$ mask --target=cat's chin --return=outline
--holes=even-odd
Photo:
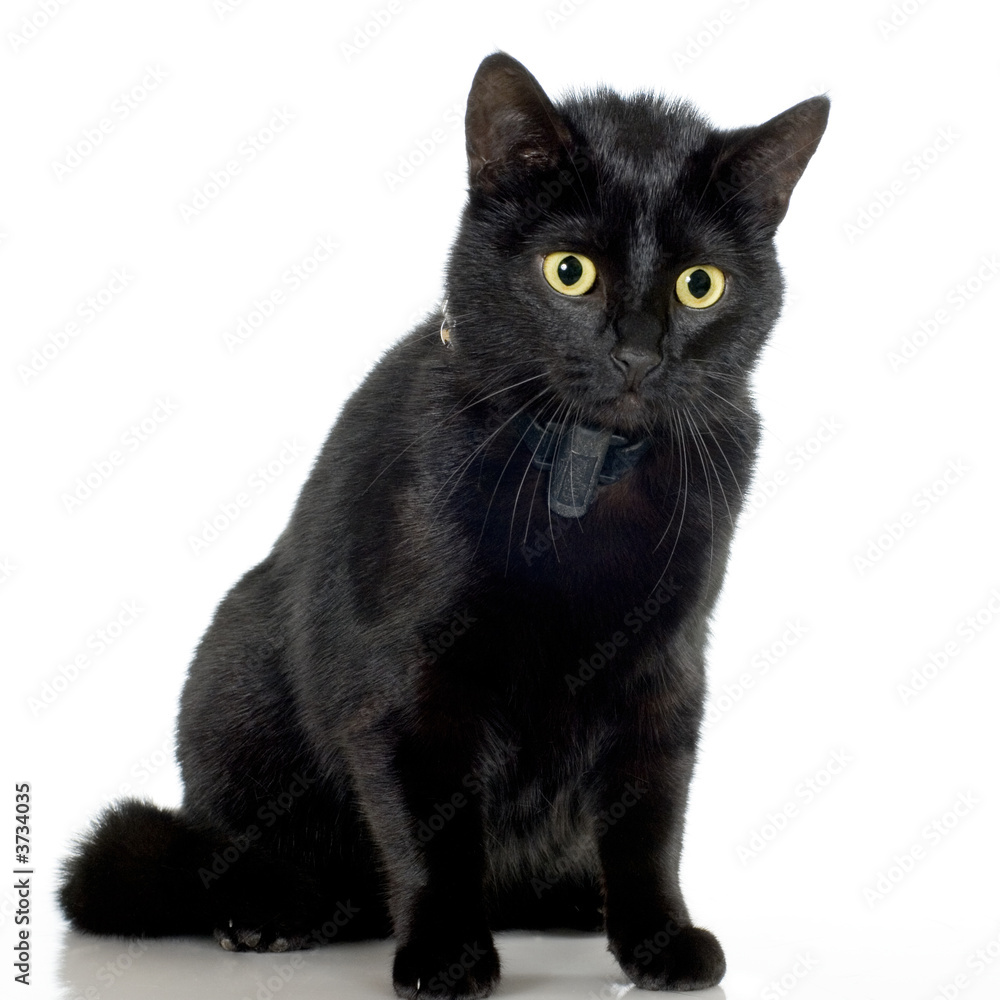
[[[595,412],[597,423],[614,431],[629,436],[646,433],[653,422],[653,414],[650,408],[637,393],[630,391],[598,406]]]

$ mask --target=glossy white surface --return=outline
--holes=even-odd
[[[951,926],[865,924],[853,927],[790,920],[769,925],[747,921],[720,929],[730,967],[720,987],[685,995],[696,1000],[777,1000],[793,995],[798,1000],[947,1000],[934,991],[952,984],[964,1000],[995,1000],[1000,988],[1000,958],[989,962],[990,941]],[[204,1000],[393,1000],[390,971],[393,948],[389,941],[329,946],[319,950],[271,955],[226,953],[212,941],[178,940],[127,943],[69,933],[57,936],[58,972],[41,994],[65,1000],[146,1000],[163,997]],[[497,996],[519,1000],[616,1000],[633,993],[637,999],[655,995],[629,985],[598,935],[504,933],[497,937],[504,977]],[[977,949],[988,959],[981,972],[974,972]],[[1000,957],[1000,932],[992,950]]]

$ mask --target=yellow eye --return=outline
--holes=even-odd
[[[675,288],[678,299],[684,305],[692,308],[701,309],[714,305],[720,299],[725,287],[725,277],[721,270],[711,265],[701,265],[686,269],[678,277]]]
[[[555,252],[545,256],[542,266],[544,275],[549,285],[561,293],[573,296],[582,295],[591,289],[597,279],[597,269],[589,258],[581,254],[565,252]]]

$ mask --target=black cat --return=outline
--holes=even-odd
[[[780,307],[782,285],[772,236],[826,125],[828,100],[812,97],[759,127],[717,131],[688,105],[600,90],[553,105],[524,66],[499,52],[483,61],[472,84],[466,118],[470,194],[447,270],[446,306],[388,353],[346,405],[273,552],[226,595],[200,645],[182,696],[178,744],[186,796],[179,812],[131,801],[110,809],[68,862],[60,900],[73,925],[91,932],[132,935],[212,934],[229,950],[280,950],[329,941],[395,934],[394,984],[399,996],[486,997],[499,982],[496,929],[565,927],[604,931],[623,970],[643,989],[696,989],[718,983],[726,965],[716,937],[692,924],[677,881],[684,815],[702,713],[707,624],[722,581],[734,525],[750,480],[759,430],[747,380]]]

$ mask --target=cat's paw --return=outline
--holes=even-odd
[[[273,926],[253,927],[244,927],[229,920],[227,926],[214,930],[214,937],[223,949],[228,951],[247,952],[281,952],[305,949],[310,946],[310,941],[304,934],[285,931]]]
[[[725,974],[726,964],[722,948],[714,935],[703,929],[691,926],[680,928],[670,920],[664,927],[640,939],[610,943],[610,948],[625,972],[639,988],[651,990],[674,990],[683,991],[704,989],[717,985]]]
[[[485,929],[471,941],[414,939],[398,948],[394,961],[393,974],[395,993],[404,1000],[421,1000],[425,998],[447,998],[451,1000],[477,1000],[490,996],[500,979],[500,963],[490,932]]]

